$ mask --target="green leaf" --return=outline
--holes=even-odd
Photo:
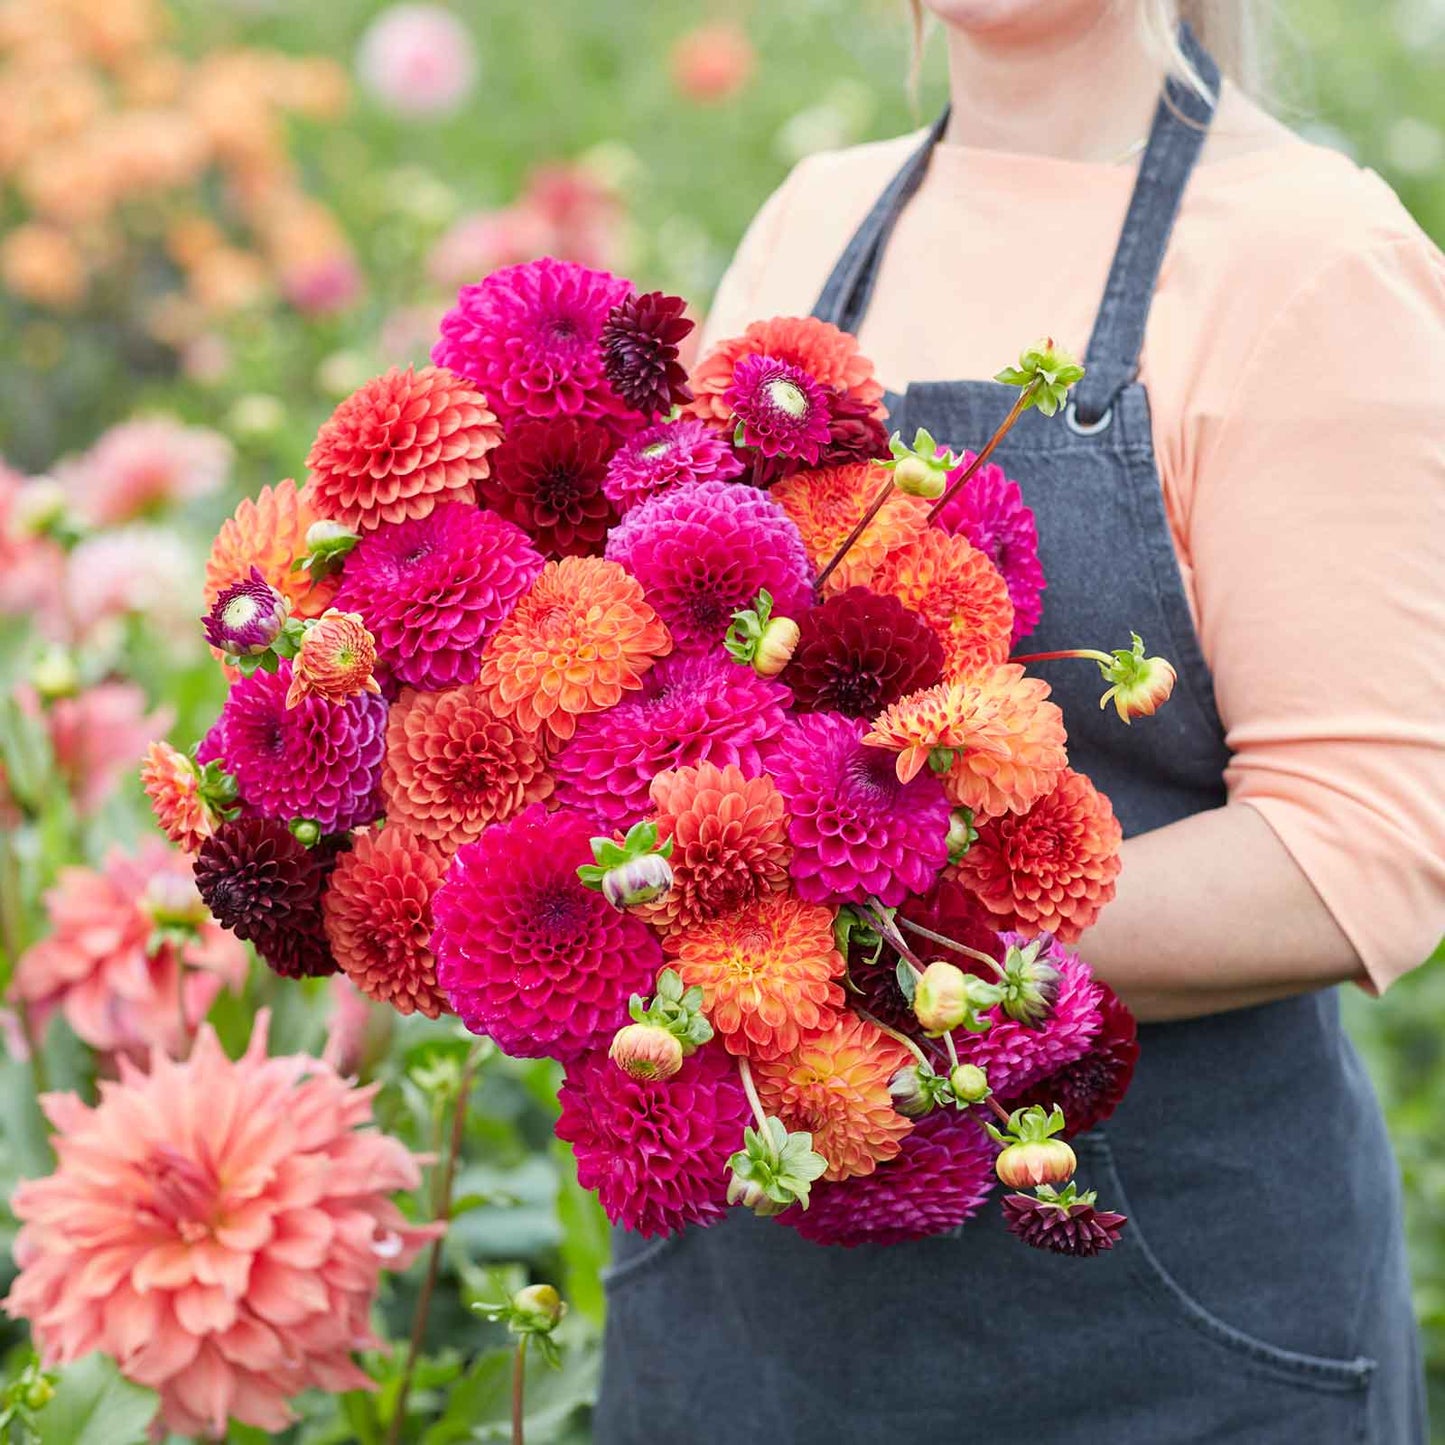
[[[656,992],[659,998],[674,1002],[681,1002],[684,998],[684,991],[683,982],[680,976],[675,970],[668,968],[661,971],[658,976]]]
[[[36,1417],[44,1445],[147,1445],[149,1427],[158,1409],[158,1395],[123,1378],[114,1362],[98,1353],[84,1357],[60,1372],[54,1397]]]
[[[916,985],[916,977],[912,967],[905,959],[900,959],[897,964],[896,973],[898,985],[907,1003],[911,1006],[914,1000]]]

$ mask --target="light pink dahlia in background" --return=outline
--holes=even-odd
[[[14,1250],[21,1270],[4,1304],[10,1316],[27,1319],[46,1364],[63,1365],[97,1349],[116,1360],[126,1377],[160,1392],[160,1422],[176,1434],[220,1437],[231,1418],[265,1431],[281,1431],[294,1417],[287,1401],[307,1388],[335,1393],[373,1387],[351,1354],[378,1344],[368,1320],[382,1269],[403,1269],[436,1230],[408,1225],[389,1197],[420,1182],[419,1162],[402,1144],[371,1129],[373,1089],[351,1087],[323,1062],[304,1056],[266,1058],[267,1014],[261,1013],[244,1057],[230,1062],[209,1027],[202,1030],[189,1062],[154,1056],[149,1074],[123,1063],[119,1082],[101,1085],[101,1102],[92,1109],[71,1093],[44,1096],[59,1163],[51,1177],[21,1183],[11,1204],[22,1225]]]
[[[362,36],[356,58],[357,77],[376,102],[393,114],[411,119],[448,115],[462,106],[474,88],[478,61],[471,31],[450,9],[437,4],[410,3],[390,6],[375,17]]]
[[[82,814],[93,814],[108,798],[122,778],[138,769],[149,743],[167,733],[175,714],[167,705],[148,713],[145,694],[137,685],[126,681],[107,681],[55,701],[48,709],[47,719],[56,765]]]

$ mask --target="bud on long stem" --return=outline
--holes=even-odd
[[[1007,416],[979,452],[958,477],[954,479],[928,513],[928,521],[935,521],[950,502],[984,464],[996,448],[1022,415],[1032,404],[1043,383],[1036,379],[1023,389]]]

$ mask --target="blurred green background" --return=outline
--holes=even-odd
[[[87,55],[19,86],[15,58],[45,24],[74,27],[88,0],[12,0],[0,13],[0,344],[0,456],[22,475],[46,474],[127,417],[159,410],[227,437],[234,459],[222,490],[125,519],[161,523],[196,557],[240,496],[301,469],[311,435],[339,398],[377,369],[424,358],[437,317],[459,281],[550,248],[686,295],[701,312],[752,212],[804,153],[906,131],[934,113],[944,94],[940,46],[931,47],[916,105],[906,86],[909,38],[902,0],[806,0],[708,5],[647,0],[458,0],[445,7],[470,43],[407,74],[371,26],[403,23],[376,1],[106,0],[85,16]],[[498,1381],[475,1363],[459,1299],[488,1293],[487,1266],[561,1282],[576,1306],[570,1365],[541,1392],[531,1439],[582,1439],[601,1301],[595,1278],[605,1239],[549,1136],[551,1072],[546,1066],[491,1065],[467,1132],[465,1190],[478,1201],[448,1248],[447,1302],[434,1313],[416,1440],[497,1439]],[[1445,237],[1445,0],[1297,0],[1283,8],[1274,105],[1284,119],[1384,174],[1432,236]],[[1346,1009],[1385,1098],[1405,1174],[1417,1288],[1437,1417],[1445,1408],[1445,969],[1416,972],[1377,1003],[1350,992]],[[86,680],[128,677],[176,713],[173,738],[189,743],[216,711],[224,683],[207,656],[173,645],[159,606],[138,605],[104,637],[61,636]],[[21,890],[10,901],[10,955],[45,929],[41,893],[64,861],[98,860],[108,841],[136,839],[149,825],[138,787],[128,781],[89,817],[60,800],[13,828]],[[363,1068],[382,1081],[388,1123],[420,1146],[432,1130],[434,1072],[459,1046],[446,1028],[412,1021],[372,1040]],[[218,1004],[217,1020],[234,1046],[260,1003],[278,1001],[282,1044],[318,1050],[334,1022],[324,987],[277,989],[255,970],[245,996]],[[25,1065],[11,1054],[0,1080],[0,1188],[44,1165]],[[0,693],[25,681],[56,641],[19,608],[0,620]],[[297,1440],[372,1439],[377,1419],[319,1402]],[[84,150],[76,141],[130,108],[171,116],[130,140]],[[50,1041],[52,1075],[88,1089],[95,1065],[58,1025]],[[416,1283],[405,1281],[385,1303],[392,1337],[404,1336]],[[196,576],[160,579],[194,613]],[[205,154],[187,151],[186,125],[207,130]],[[12,1365],[20,1360],[20,1332],[7,1326]],[[1325,1160],[1306,1188],[1330,1187]]]

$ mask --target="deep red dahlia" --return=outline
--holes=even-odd
[[[1127,1222],[1127,1216],[1095,1208],[1094,1203],[1081,1201],[1067,1205],[1026,1194],[1016,1193],[1003,1197],[1002,1206],[1006,1225],[1013,1234],[1032,1247],[1070,1256],[1089,1257],[1112,1248]]]
[[[614,306],[600,335],[606,377],[614,392],[637,411],[651,417],[693,400],[685,367],[679,362],[679,345],[696,324],[684,315],[685,303],[681,298],[656,291],[637,296],[629,296]]]

